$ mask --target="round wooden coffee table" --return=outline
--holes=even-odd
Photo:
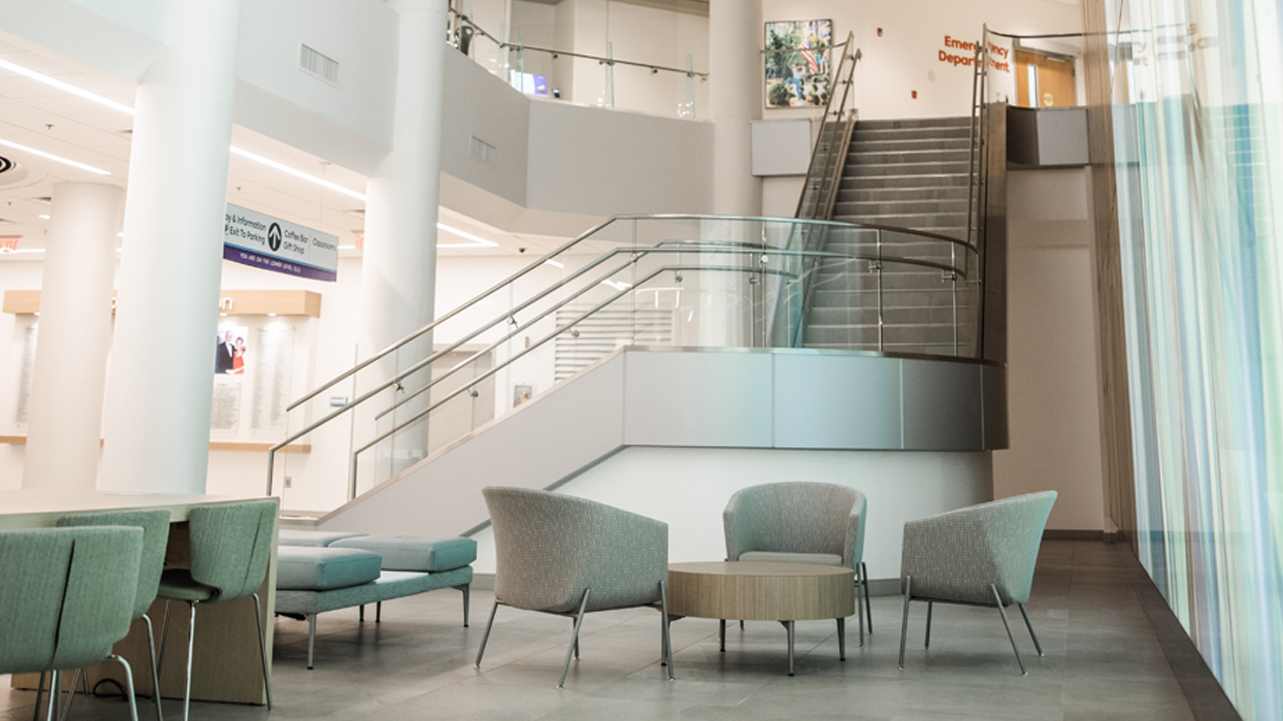
[[[725,650],[725,619],[779,621],[786,626],[788,638],[789,676],[794,675],[794,622],[800,620],[837,619],[840,659],[845,658],[844,618],[855,613],[854,594],[854,571],[846,568],[808,564],[751,562],[697,562],[670,564],[667,601],[669,615],[720,619],[721,651]]]

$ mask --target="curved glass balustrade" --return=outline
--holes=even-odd
[[[819,221],[690,215],[618,217],[594,228],[399,343],[318,388],[289,407],[289,438],[274,449],[269,462],[269,491],[282,488],[287,476],[293,489],[308,488],[306,509],[329,510],[367,491],[570,378],[622,347],[737,348],[806,347],[818,349],[974,357],[978,333],[977,252],[961,241],[924,232]]]

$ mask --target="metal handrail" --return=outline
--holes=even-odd
[[[831,167],[834,157],[844,156],[850,134],[845,132],[840,155],[835,151],[834,142],[830,141],[828,148],[828,154],[823,161],[825,171],[821,173],[816,172],[826,131],[834,121],[830,119],[835,114],[839,123],[846,111],[845,105],[852,87],[855,67],[862,55],[858,47],[853,54],[844,50],[854,46],[853,33],[849,33],[848,39],[839,46],[844,48],[837,70],[833,77],[842,78],[845,71],[846,78],[837,81],[843,86],[843,95],[836,111],[833,110],[833,102],[837,95],[836,88],[831,88],[828,100],[821,118],[821,125],[808,167],[806,178],[808,186],[815,177],[820,184],[816,194],[823,192],[825,179],[829,179],[833,172]],[[819,213],[808,214],[816,217],[807,218],[806,208],[807,202],[806,184],[800,198],[796,215],[800,219],[820,219],[827,220],[831,214],[832,203],[826,199],[824,205],[826,209],[821,218]],[[830,196],[833,196],[832,187],[830,184]],[[851,121],[855,113],[853,108]],[[839,163],[837,172],[841,172]]]
[[[691,246],[675,252],[696,252],[695,245],[715,249],[720,253],[760,253],[764,249],[775,255],[807,255],[813,257],[847,257],[857,260],[874,260],[881,257],[881,237],[883,232],[902,233],[950,243],[955,250],[951,256],[956,259],[956,250],[959,245],[974,253],[979,252],[964,241],[934,233],[890,226],[847,223],[832,221],[756,216],[722,216],[702,214],[619,215],[595,226],[470,300],[351,368],[325,382],[289,405],[287,412],[315,398],[328,389],[429,333],[443,323],[469,310],[555,258],[587,240],[602,240],[594,237],[604,229],[620,221],[638,221],[711,220],[792,224],[796,226],[818,226],[830,229],[865,230],[878,231],[878,257],[857,253],[829,253],[781,248],[765,248],[749,244],[714,241],[664,241],[668,246],[685,243]],[[442,351],[436,352],[373,388],[271,447],[268,460],[268,495],[272,487],[276,452],[294,443],[306,435],[390,388],[399,386],[406,377],[421,370],[446,353],[451,352],[482,333],[512,318],[515,314],[621,253],[635,253],[643,248],[621,246],[605,254],[481,327]],[[956,263],[948,265],[905,258],[898,262],[935,268],[948,272],[957,272]]]
[[[509,331],[508,335],[487,347],[477,351],[422,387],[398,400],[374,416],[376,421],[434,387],[474,360],[492,351],[590,291],[642,257],[654,253],[696,253],[707,252],[707,245],[744,247],[717,247],[716,252],[721,255],[758,255],[766,252],[778,256],[809,257],[875,261],[919,266],[967,277],[965,268],[958,268],[955,262],[945,264],[926,260],[903,258],[890,258],[880,254],[844,253],[766,248],[745,243],[705,243],[698,241],[666,241],[657,245],[644,248],[624,248],[611,251],[610,255],[626,252],[633,256],[627,263],[591,280],[580,289],[546,310]],[[433,359],[441,357],[463,345],[467,341],[460,341],[449,348],[435,353]],[[770,269],[744,269],[748,272],[778,273]],[[683,270],[701,270],[697,265]],[[653,273],[640,281],[650,280]],[[637,288],[633,287],[624,289],[628,292]],[[514,310],[507,317],[514,315]]]

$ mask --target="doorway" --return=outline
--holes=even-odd
[[[1015,54],[1018,103],[1021,107],[1040,108],[1073,106],[1077,104],[1074,65],[1073,58],[1050,55],[1018,49]]]

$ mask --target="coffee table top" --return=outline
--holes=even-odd
[[[670,573],[694,574],[724,576],[756,576],[769,577],[792,576],[818,576],[845,575],[853,577],[854,573],[852,569],[842,567],[813,564],[768,562],[685,562],[668,564]]]
[[[854,570],[846,568],[811,564],[758,562],[697,562],[669,564],[668,610],[670,614],[707,618],[780,621],[843,618],[854,614]]]

